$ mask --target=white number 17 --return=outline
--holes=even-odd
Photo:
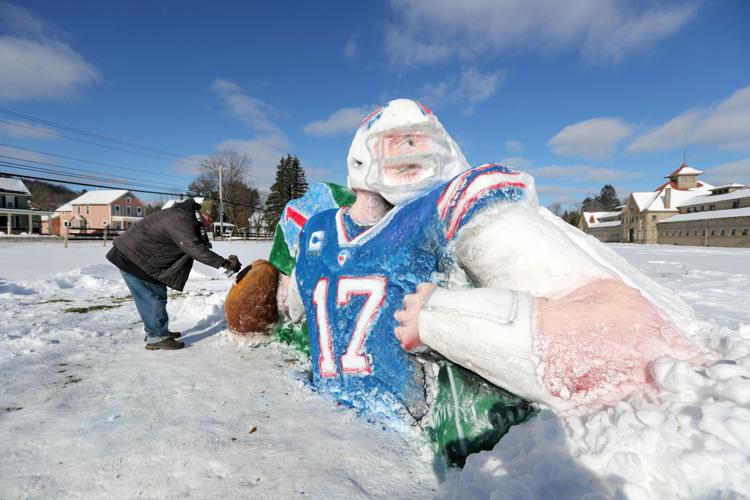
[[[364,345],[378,311],[385,300],[386,284],[386,278],[382,276],[354,277],[343,276],[337,280],[336,303],[338,307],[347,305],[353,295],[366,295],[367,297],[357,318],[351,339],[345,352],[341,357],[341,368],[344,373],[353,374],[368,374],[372,373],[371,359],[364,351]],[[313,303],[316,308],[316,320],[318,328],[319,352],[319,374],[323,377],[331,377],[336,376],[337,370],[333,346],[333,337],[326,307],[328,295],[328,278],[321,278],[316,285],[313,294]]]

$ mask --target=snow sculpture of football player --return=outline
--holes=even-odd
[[[614,401],[649,383],[648,362],[666,353],[689,358],[698,350],[675,330],[667,315],[635,288],[623,282],[617,271],[581,246],[562,228],[539,213],[532,177],[493,163],[469,169],[460,151],[430,111],[415,101],[397,100],[371,114],[355,135],[348,158],[348,184],[357,196],[354,206],[320,213],[307,222],[300,238],[296,280],[309,322],[316,379],[333,390],[350,394],[393,390],[395,397],[422,389],[412,387],[416,365],[396,355],[387,358],[392,365],[378,367],[373,353],[394,348],[390,327],[397,318],[396,337],[407,351],[426,346],[500,386],[534,401],[558,408],[573,404]]]
[[[436,200],[431,198],[396,207],[372,190],[361,190],[359,180],[349,178],[357,200],[337,198],[334,204],[344,207],[320,211],[321,207],[331,206],[330,186],[314,186],[304,198],[290,202],[282,214],[282,222],[298,222],[280,226],[270,261],[284,273],[290,271],[292,256],[296,256],[296,279],[291,279],[290,309],[295,320],[307,316],[314,385],[335,395],[339,401],[388,419],[418,423],[427,430],[440,451],[454,464],[461,464],[468,453],[492,447],[511,425],[522,421],[534,411],[528,402],[488,383],[474,374],[440,358],[434,362],[424,357],[416,358],[402,349],[392,331],[397,325],[394,315],[406,294],[413,292],[420,281],[437,279],[437,273],[450,259],[435,219]],[[430,111],[413,101],[399,100],[372,114],[361,127],[374,130],[385,130],[395,123],[415,141],[411,147],[425,151],[431,156],[420,158],[423,163],[431,162],[432,176],[423,178],[417,189],[424,191],[451,179],[469,168],[459,149]],[[402,182],[415,185],[408,169],[399,167]],[[282,278],[279,294],[284,303],[286,280]],[[295,232],[304,224],[301,236],[295,241]],[[406,188],[404,196],[414,195]]]

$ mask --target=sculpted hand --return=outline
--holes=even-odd
[[[434,283],[421,283],[417,288],[414,294],[406,295],[403,301],[403,308],[394,314],[395,319],[399,322],[399,326],[394,329],[396,337],[401,344],[402,348],[408,352],[412,352],[418,350],[422,345],[420,338],[418,322],[420,313],[422,308],[437,287]]]

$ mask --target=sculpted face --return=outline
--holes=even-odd
[[[348,183],[350,189],[378,193],[392,205],[400,205],[410,201],[431,189],[451,179],[469,167],[456,143],[452,140],[435,115],[426,107],[418,102],[405,99],[397,99],[371,113],[360,125],[351,144],[347,162],[349,172]]]
[[[385,182],[392,185],[405,185],[419,182],[434,175],[435,164],[430,155],[443,149],[432,136],[423,132],[409,131],[402,133],[392,133],[376,138],[373,147],[375,159],[381,162]]]

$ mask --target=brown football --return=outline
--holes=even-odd
[[[225,313],[229,330],[236,334],[245,335],[256,333],[270,333],[278,318],[277,303],[277,292],[279,272],[270,262],[263,260],[257,260],[250,265],[245,267],[238,275],[235,283],[228,293],[225,304]]]

